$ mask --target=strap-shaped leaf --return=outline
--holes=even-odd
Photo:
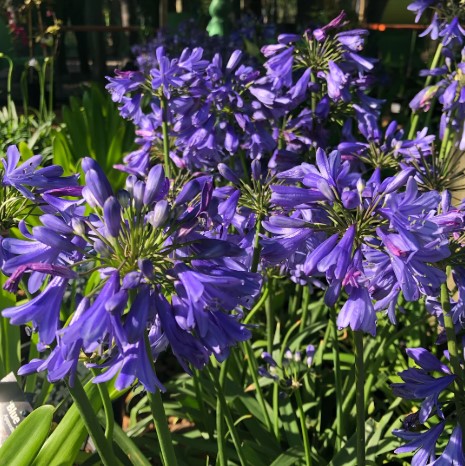
[[[55,408],[49,405],[44,405],[31,412],[19,425],[6,440],[0,449],[0,466],[30,466],[42,446],[46,440],[51,427],[53,415]]]

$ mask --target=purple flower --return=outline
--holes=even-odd
[[[103,207],[107,199],[113,195],[113,191],[107,177],[99,165],[92,158],[87,157],[82,160],[82,167],[85,173],[85,177],[86,185],[83,189],[82,194],[88,203],[93,207],[98,206]]]
[[[348,294],[348,298],[341,309],[337,319],[337,324],[339,328],[344,328],[349,326],[353,331],[363,331],[375,336],[376,332],[376,313],[366,284],[366,280],[363,275],[362,255],[359,248],[354,254],[354,258],[342,282]]]
[[[195,368],[200,369],[204,367],[208,362],[209,354],[206,348],[192,335],[181,328],[176,321],[173,311],[169,303],[163,296],[155,295],[155,304],[160,321],[167,339],[177,359],[186,372],[191,373],[188,364],[192,364]]]
[[[107,84],[106,88],[110,93],[114,102],[121,102],[124,95],[135,90],[139,89],[141,85],[144,81],[144,77],[142,73],[138,72],[130,71],[125,71],[115,70],[116,77],[105,77],[111,83]]]
[[[404,383],[397,383],[390,385],[395,395],[407,399],[424,399],[421,406],[419,417],[421,423],[426,422],[435,407],[439,417],[444,418],[440,408],[439,399],[440,394],[452,384],[455,379],[448,367],[443,364],[434,356],[426,350],[422,348],[407,349],[407,355],[419,365],[422,369],[412,368],[408,369],[399,373]],[[439,372],[446,375],[436,378],[426,372]]]
[[[450,23],[444,25],[439,32],[439,36],[442,37],[442,42],[443,46],[447,47],[452,41],[460,45],[464,44],[463,43],[463,39],[465,35],[465,30],[461,26],[458,17],[454,17]]]
[[[269,58],[264,65],[267,70],[267,74],[274,78],[282,85],[289,87],[292,85],[292,69],[294,61],[294,46],[285,47],[281,46],[273,50],[273,55],[268,55],[271,49],[267,48],[262,48],[262,53]],[[277,49],[280,52],[275,53]]]
[[[463,466],[465,463],[465,457],[462,445],[462,430],[459,424],[454,429],[447,445],[443,452],[436,460],[431,463],[430,462],[431,466]]]
[[[153,392],[157,389],[164,391],[165,388],[158,378],[153,370],[152,365],[147,352],[144,340],[143,339],[132,344],[123,344],[121,350],[114,359],[110,359],[103,367],[109,366],[108,370],[93,379],[94,384],[108,381],[112,379],[116,376],[115,383],[115,388],[119,390],[123,390],[132,386],[137,379],[148,392]]]
[[[319,261],[316,268],[321,272],[326,273],[327,278],[343,279],[345,276],[350,263],[352,259],[354,238],[355,238],[356,229],[356,225],[350,225],[347,229],[341,239],[332,250]]]
[[[103,340],[107,333],[112,331],[110,312],[107,311],[107,305],[111,302],[111,298],[119,291],[120,283],[120,278],[118,272],[113,272],[107,280],[94,302],[72,323],[62,331],[62,337],[64,342],[69,343],[80,340],[85,351],[92,352],[99,346],[99,341]]]
[[[10,145],[7,150],[7,157],[2,159],[5,170],[0,183],[5,186],[11,186],[15,188],[28,199],[34,200],[35,197],[31,190],[25,186],[38,188],[37,192],[43,192],[52,189],[68,187],[77,185],[77,176],[62,177],[63,171],[62,167],[55,165],[38,169],[43,157],[38,155],[31,158],[19,166],[20,154],[16,146]]]
[[[437,1],[439,0],[415,0],[415,1],[408,5],[407,8],[410,12],[411,11],[416,14],[415,21],[416,22],[418,22],[425,11],[430,7],[439,2]]]
[[[437,40],[439,36],[440,28],[441,25],[439,19],[437,12],[435,12],[432,19],[430,25],[418,36],[423,37],[428,36],[429,33],[430,35],[432,40]]]
[[[351,30],[338,33],[336,36],[337,40],[351,51],[356,52],[363,50],[365,38],[366,35],[368,35],[368,31],[363,29],[354,29],[356,30]]]
[[[59,315],[62,302],[68,280],[60,277],[55,277],[39,295],[22,305],[5,309],[2,312],[2,316],[10,318],[10,322],[15,325],[26,324],[32,321],[34,329],[38,331],[40,344],[45,345],[51,344],[55,338],[55,334],[59,327]]]
[[[348,74],[344,73],[338,65],[334,62],[330,60],[329,63],[329,70],[326,74],[326,78],[328,89],[328,94],[330,98],[336,101],[341,99],[343,100],[347,100],[349,99],[346,85],[348,84]]]
[[[180,70],[176,60],[170,60],[165,54],[164,47],[158,47],[155,53],[156,55],[157,67],[151,68],[150,73],[152,78],[151,83],[153,90],[156,91],[161,88],[164,95],[168,98],[170,98],[171,92],[171,88],[176,88],[180,87],[185,83],[185,79],[183,79],[181,70]]]
[[[394,453],[407,453],[416,451],[411,463],[416,466],[425,466],[435,459],[435,451],[436,443],[444,428],[444,422],[442,422],[425,432],[410,432],[402,430],[394,430],[393,434],[408,442],[408,443],[403,446],[396,449]]]
[[[117,238],[119,234],[121,226],[121,207],[118,201],[115,197],[111,196],[105,202],[103,208],[103,213],[108,234],[112,237]]]
[[[376,333],[376,314],[370,296],[366,287],[362,286],[349,287],[350,289],[348,298],[341,309],[337,319],[337,324],[339,328],[344,328],[350,326],[351,329],[355,331],[363,331],[369,333],[374,337]]]

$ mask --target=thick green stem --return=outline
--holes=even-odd
[[[447,149],[451,133],[451,129],[449,125],[447,125],[445,129],[443,137],[441,143],[439,155],[439,160],[440,160],[444,159],[447,153]]]
[[[302,294],[302,313],[301,320],[300,329],[302,332],[305,328],[307,322],[310,294],[309,286],[304,284]]]
[[[220,401],[221,407],[223,411],[225,420],[232,438],[240,464],[244,466],[248,464],[245,459],[243,455],[243,449],[233,419],[225,398],[222,387],[221,387],[217,378],[214,370],[211,368],[211,373],[213,382],[217,393],[218,400]]]
[[[257,397],[263,413],[269,432],[274,432],[273,425],[269,416],[268,410],[265,401],[262,390],[259,384],[258,371],[258,367],[252,347],[249,341],[244,342],[244,347],[253,381],[255,385],[256,389]]]
[[[147,396],[149,401],[154,422],[165,466],[177,466],[177,461],[170,432],[168,427],[167,418],[159,390],[157,390],[153,393],[147,392]],[[154,362],[149,339],[147,331],[144,336],[146,351],[153,371],[155,372]]]
[[[299,414],[301,426],[303,443],[304,444],[305,458],[305,462],[307,466],[311,466],[312,462],[311,457],[311,451],[305,419],[305,415],[303,407],[302,399],[300,393],[300,389],[297,389],[294,391],[297,403]]]
[[[11,117],[10,113],[12,109],[12,98],[11,94],[12,80],[12,75],[14,66],[13,62],[10,57],[7,56],[2,53],[0,53],[0,58],[4,58],[8,63],[7,87],[7,107],[8,113]]]
[[[356,436],[357,466],[365,466],[365,413],[364,390],[364,377],[363,340],[363,333],[360,331],[354,331],[355,353],[355,365],[356,387]]]
[[[217,401],[216,426],[217,428],[217,442],[218,456],[217,461],[220,466],[227,466],[226,449],[224,422],[224,417],[223,413],[222,404],[218,396]],[[219,381],[218,382],[221,389],[224,385],[228,363],[227,359],[222,365],[220,371]]]
[[[205,408],[205,404],[203,403],[202,387],[200,379],[200,370],[195,369],[192,376],[194,384],[194,388],[199,405],[199,407],[204,426],[204,427],[210,440],[214,438],[212,426],[208,419],[208,414]]]
[[[267,351],[271,354],[273,345],[274,325],[274,320],[273,309],[271,303],[272,293],[273,287],[272,289],[271,277],[268,284],[268,295],[265,301],[266,324],[267,326]],[[262,228],[261,220],[261,216],[258,214],[256,222],[256,228],[254,240],[253,256],[251,268],[251,272],[257,272],[260,259],[260,253],[261,249],[260,244],[260,236]]]
[[[273,307],[272,303],[273,291],[273,281],[271,277],[269,279],[269,292],[266,300],[265,301],[266,328],[267,338],[267,351],[272,355],[273,347],[273,339],[275,331],[275,321]]]
[[[273,425],[275,436],[276,437],[278,444],[280,440],[279,419],[280,421],[279,414],[279,386],[276,382],[273,387]]]
[[[28,71],[29,70],[25,69],[22,74],[20,80],[21,92],[23,103],[23,110],[24,116],[27,122],[28,130],[29,132],[29,118],[28,120],[29,108],[28,87],[27,83],[28,79]]]
[[[72,387],[68,383],[68,389],[79,412],[86,428],[90,435],[94,443],[98,453],[104,466],[115,466],[119,463],[114,455],[113,451],[101,428],[97,417],[93,410],[92,406],[77,376]]]
[[[170,143],[168,125],[168,103],[166,97],[163,95],[160,100],[161,104],[162,118],[162,129],[163,145],[164,167],[166,176],[169,178],[171,177],[171,170],[170,147]]]
[[[335,441],[336,450],[339,451],[344,433],[342,409],[342,402],[343,404],[342,396],[341,375],[339,350],[335,308],[334,306],[330,308],[330,313],[332,332],[332,336],[333,342],[332,349],[334,365],[335,392],[336,396],[336,443]]]
[[[413,139],[419,122],[420,114],[417,112],[415,112],[412,117],[410,128],[408,136],[408,139]],[[439,43],[436,50],[435,54],[431,63],[430,70],[436,68],[441,57],[442,45],[443,44]],[[429,86],[432,80],[433,76],[427,75],[425,82],[425,88]]]
[[[312,91],[311,96],[311,105],[312,113],[315,113],[317,104],[317,96],[315,92],[316,91]],[[316,78],[313,72],[311,72],[310,77],[312,83],[316,82]]]
[[[114,418],[113,409],[107,386],[101,383],[98,383],[97,386],[100,396],[101,397],[105,415],[105,436],[109,443],[111,448],[113,448],[112,446],[114,426]],[[96,369],[92,369],[92,372],[95,378],[98,374],[98,371]]]
[[[39,114],[42,122],[46,120],[46,114],[47,108],[46,110],[45,95],[45,81],[47,64],[45,61],[42,66],[38,65],[37,69],[39,81]]]
[[[252,320],[252,318],[262,307],[269,295],[269,285],[266,283],[264,287],[263,291],[259,300],[245,318],[244,317],[243,323],[246,324]]]
[[[447,344],[450,360],[454,374],[456,378],[454,382],[455,402],[458,420],[462,430],[463,435],[465,436],[465,402],[464,397],[465,391],[464,374],[460,362],[458,352],[454,325],[452,317],[450,314],[450,302],[449,293],[446,282],[441,285],[441,303],[443,311],[445,329],[447,338]],[[450,267],[448,267],[448,276],[450,273]]]
[[[168,427],[167,418],[159,390],[157,390],[153,393],[147,392],[147,394],[151,409],[162,454],[165,466],[177,466],[177,461],[173,446],[170,432]]]
[[[261,217],[259,214],[257,217],[256,223],[256,227],[254,239],[253,250],[253,255],[252,259],[251,272],[257,272],[260,259],[260,249],[261,251],[260,242],[260,237],[262,226],[261,221]]]
[[[48,57],[49,63],[50,64],[49,69],[49,85],[48,106],[48,110],[49,118],[51,118],[53,111],[53,107],[54,85],[54,61],[53,57]]]

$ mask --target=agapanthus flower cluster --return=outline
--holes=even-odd
[[[180,55],[185,48],[190,48],[193,44],[203,49],[205,58],[211,60],[218,52],[223,59],[227,59],[236,49],[247,50],[247,44],[263,43],[274,37],[275,25],[271,23],[264,24],[252,16],[248,15],[242,15],[239,21],[235,21],[234,28],[229,34],[222,36],[210,36],[204,27],[199,27],[198,21],[191,19],[181,22],[175,31],[158,30],[155,36],[144,43],[133,46],[132,51],[138,67],[141,71],[148,72],[156,66],[156,50],[162,45],[167,53],[172,56]],[[255,61],[255,57],[247,54],[246,60],[250,65]]]
[[[0,190],[15,190],[41,208],[40,223],[32,226],[14,216],[21,237],[1,239],[0,264],[8,278],[5,288],[12,292],[24,286],[33,298],[3,311],[13,324],[33,326],[44,358],[31,360],[19,373],[46,371],[51,381],[74,377],[80,360],[100,370],[96,383],[114,379],[121,390],[138,381],[148,390],[163,389],[154,368],[160,354],[169,348],[186,371],[204,367],[212,355],[222,362],[232,346],[251,337],[251,331],[240,319],[259,297],[262,283],[274,275],[305,287],[316,286],[324,290],[324,303],[337,308],[337,327],[377,335],[377,320],[386,315],[396,325],[399,302],[423,302],[442,328],[449,316],[457,334],[465,321],[464,203],[454,207],[449,188],[456,175],[451,175],[465,146],[463,61],[454,56],[464,40],[457,1],[418,0],[409,7],[419,18],[430,7],[436,10],[429,33],[442,40],[443,60],[426,73],[429,85],[410,103],[413,110],[430,110],[438,100],[442,113],[439,137],[428,127],[418,127],[415,115],[409,136],[394,120],[385,129],[379,120],[382,101],[368,96],[375,61],[362,56],[367,30],[347,30],[344,12],[321,28],[279,36],[276,44],[263,46],[264,69],[252,66],[238,49],[223,57],[198,47],[172,53],[158,43],[141,51],[140,71],[117,72],[107,86],[123,117],[136,123],[138,150],[126,156],[119,168],[128,173],[125,188],[115,193],[100,167],[89,157],[82,161],[86,185],[81,189],[55,166],[36,170],[40,160],[35,158],[18,167],[19,155],[13,148],[4,161]],[[418,412],[410,416],[396,435],[408,442],[396,452],[416,452],[412,464],[463,464],[462,433],[452,401],[458,374],[424,348],[410,348],[406,353],[417,364],[399,374],[403,382],[392,385],[395,395],[422,402]],[[283,392],[297,389],[313,361],[315,347],[307,347],[305,364],[300,352],[285,351],[278,364],[271,354],[264,352],[260,375],[277,381]],[[441,299],[450,265],[458,294],[449,302]],[[451,437],[441,456],[436,459],[436,443],[446,431]],[[448,339],[439,331],[438,344]]]
[[[384,130],[380,128],[377,121],[372,121],[371,124],[364,125],[359,127],[360,132],[366,141],[359,141],[352,133],[350,125],[346,125],[344,133],[344,141],[338,144],[338,149],[344,158],[348,159],[351,157],[367,166],[375,168],[398,168],[399,161],[409,164],[430,157],[434,148],[432,146],[435,139],[434,135],[428,134],[428,128],[419,131],[414,139],[407,139],[405,136],[405,131],[399,127],[396,121],[392,121]]]
[[[417,466],[434,465],[452,465],[459,466],[465,464],[465,456],[462,445],[462,431],[460,426],[457,422],[456,413],[453,407],[454,403],[454,394],[451,386],[456,378],[448,366],[427,350],[423,348],[410,348],[406,350],[408,356],[418,367],[411,367],[398,374],[404,382],[391,384],[394,394],[405,399],[414,400],[422,400],[420,410],[407,416],[404,420],[402,429],[394,430],[394,434],[408,443],[396,449],[396,453],[416,452],[411,462]],[[440,456],[436,457],[438,440],[444,436],[448,431],[450,437],[447,445]],[[425,425],[431,418],[436,418],[440,420],[425,430]]]
[[[465,37],[465,30],[461,25],[465,17],[462,0],[417,0],[408,5],[407,9],[415,13],[415,22],[419,22],[421,18],[427,11],[431,10],[432,14],[432,18],[430,23],[426,30],[420,35],[421,37],[429,35],[434,40],[440,39],[443,46],[446,47],[462,45]]]
[[[377,118],[381,102],[368,97],[365,92],[373,81],[368,72],[373,69],[373,60],[360,56],[367,30],[343,31],[345,14],[341,14],[323,28],[302,35],[283,35],[278,38],[279,44],[264,46],[262,52],[266,59],[263,70],[244,63],[244,53],[234,50],[224,62],[220,52],[209,58],[202,47],[187,48],[176,58],[169,58],[162,45],[150,52],[149,68],[144,65],[143,71],[116,73],[107,86],[115,102],[121,103],[120,110],[122,117],[132,119],[136,125],[140,149],[126,157],[124,170],[142,174],[148,172],[151,157],[161,153],[162,139],[168,146],[171,157],[177,166],[192,169],[213,169],[221,162],[230,163],[240,170],[244,171],[243,160],[260,159],[268,161],[273,169],[294,165],[307,157],[309,148],[327,145],[330,135],[328,123],[356,116],[360,120]]]
[[[72,382],[79,359],[101,368],[104,372],[94,380],[100,382],[116,377],[116,387],[122,389],[132,385],[136,379],[148,390],[163,389],[154,371],[153,363],[168,346],[188,373],[191,367],[202,368],[213,354],[221,362],[232,346],[251,337],[249,329],[239,322],[244,309],[249,309],[260,290],[261,276],[248,272],[242,262],[245,252],[222,228],[222,218],[212,195],[213,186],[211,177],[205,176],[194,178],[181,187],[171,186],[161,165],[155,165],[144,179],[128,175],[126,189],[114,193],[104,173],[94,160],[87,158],[81,163],[85,174],[85,184],[81,197],[55,204],[55,212],[40,216],[41,224],[28,231],[24,224],[20,228],[26,239],[5,238],[2,247],[9,253],[2,269],[10,275],[5,288],[14,292],[27,275],[29,291],[37,294],[24,304],[4,310],[3,314],[15,325],[32,323],[33,330],[38,333],[40,350],[50,352],[46,358],[33,360],[19,370],[21,374],[47,370],[49,380],[56,381],[68,375]],[[77,280],[88,275],[93,284],[79,300],[76,310],[63,322],[60,312],[63,308],[66,290]],[[84,214],[84,204],[91,211]]]
[[[254,119],[254,101],[260,106],[247,89],[259,74],[253,67],[241,63],[243,54],[238,50],[234,51],[224,65],[220,54],[216,54],[211,60],[203,59],[203,48],[185,49],[179,58],[169,60],[162,46],[156,49],[156,61],[148,76],[138,72],[118,73],[107,86],[115,101],[121,103],[120,111],[123,117],[132,119],[138,128],[136,142],[141,145],[140,149],[126,157],[124,170],[139,174],[146,173],[150,164],[150,158],[162,141],[168,145],[171,157],[177,166],[198,169],[211,168],[239,152],[247,151],[252,158],[272,153],[276,144],[272,137],[269,122],[266,118]]]
[[[367,181],[359,172],[353,170],[349,161],[342,161],[340,153],[335,151],[328,156],[319,148],[316,165],[304,164],[276,175],[283,182],[272,186],[271,202],[276,206],[275,212],[263,224],[273,237],[263,239],[262,259],[266,264],[286,267],[291,274],[301,279],[312,277],[325,279],[328,285],[325,296],[326,304],[334,307],[344,289],[347,294],[338,316],[337,325],[376,334],[376,311],[387,311],[391,321],[396,322],[395,311],[398,298],[401,293],[406,301],[417,301],[422,296],[437,297],[446,276],[440,262],[450,256],[449,235],[463,227],[463,212],[457,209],[443,210],[441,195],[434,191],[422,193],[418,190],[414,168],[406,168],[395,176],[382,179],[380,170],[376,169]]]
[[[454,146],[458,146],[461,151],[465,150],[465,88],[464,84],[465,62],[465,47],[461,53],[460,58],[451,53],[447,53],[444,65],[430,70],[425,70],[422,74],[441,78],[436,82],[426,87],[419,92],[410,103],[410,107],[415,111],[428,111],[433,103],[436,99],[441,105],[441,109],[440,136],[441,140],[449,137],[449,132],[453,132],[454,136]]]
[[[424,160],[416,167],[419,172],[419,177],[426,186],[438,189],[460,189],[460,180],[464,172],[456,169],[465,148],[465,90],[463,83],[465,50],[463,47],[465,31],[461,25],[465,17],[462,1],[440,1],[414,1],[408,8],[417,14],[416,21],[430,8],[434,11],[432,22],[423,35],[430,34],[433,40],[441,39],[430,69],[422,71],[421,75],[427,77],[425,87],[417,93],[410,103],[410,108],[419,115],[424,112],[433,113],[436,106],[440,106],[440,122],[437,143],[434,149],[437,153],[433,161]]]

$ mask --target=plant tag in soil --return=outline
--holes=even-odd
[[[24,393],[19,385],[13,372],[12,372],[0,380],[0,447],[7,438],[33,409],[29,402],[27,401]]]

